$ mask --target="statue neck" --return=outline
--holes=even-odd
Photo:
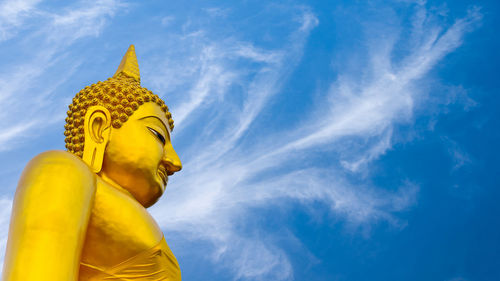
[[[122,187],[113,180],[110,178],[105,174],[101,172],[97,174],[97,177],[101,179],[104,183],[109,185],[126,195],[135,200],[137,200],[130,192]]]

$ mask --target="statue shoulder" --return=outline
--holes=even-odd
[[[32,159],[25,168],[17,187],[13,202],[8,244],[5,256],[5,262],[3,272],[3,280],[78,280],[77,275],[81,248],[84,242],[87,225],[91,215],[96,186],[96,177],[83,161],[67,152],[61,151],[49,151],[40,154]]]
[[[92,176],[94,175],[88,166],[84,163],[82,159],[70,153],[65,151],[56,150],[52,150],[41,153],[33,158],[28,164],[26,168],[33,168],[52,169],[56,168],[57,169],[72,170],[76,173],[87,174],[84,176]]]
[[[27,165],[24,170],[20,181],[19,186],[44,186],[44,188],[69,185],[74,189],[80,187],[94,191],[95,187],[96,176],[84,162],[78,157],[68,152],[54,150],[41,153],[32,159]]]

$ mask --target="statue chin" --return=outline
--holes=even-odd
[[[147,208],[155,204],[163,194],[164,188],[162,188],[162,183],[156,182],[150,183],[146,180],[142,180],[129,174],[123,174],[113,175],[113,173],[109,174],[103,171],[101,171],[98,175],[105,183],[121,191],[134,199],[146,208]]]
[[[136,200],[143,206],[147,208],[153,205],[159,200],[163,193],[163,191],[160,187],[155,188],[149,187],[151,188],[144,189],[148,192],[144,192],[144,190],[137,191],[137,189],[131,189],[133,188],[127,189],[134,198]]]

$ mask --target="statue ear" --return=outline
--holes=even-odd
[[[108,143],[111,130],[111,116],[109,110],[102,106],[91,106],[87,111],[85,115],[84,126],[84,131],[85,139],[84,146],[83,161],[90,166],[94,173],[99,173],[102,167],[104,153],[107,143]]]

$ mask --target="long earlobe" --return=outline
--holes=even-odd
[[[109,139],[111,128],[111,117],[108,109],[102,106],[92,106],[87,111],[84,122],[84,131],[85,139],[84,146],[83,161],[88,164],[94,173],[99,173],[102,168],[105,149]]]

